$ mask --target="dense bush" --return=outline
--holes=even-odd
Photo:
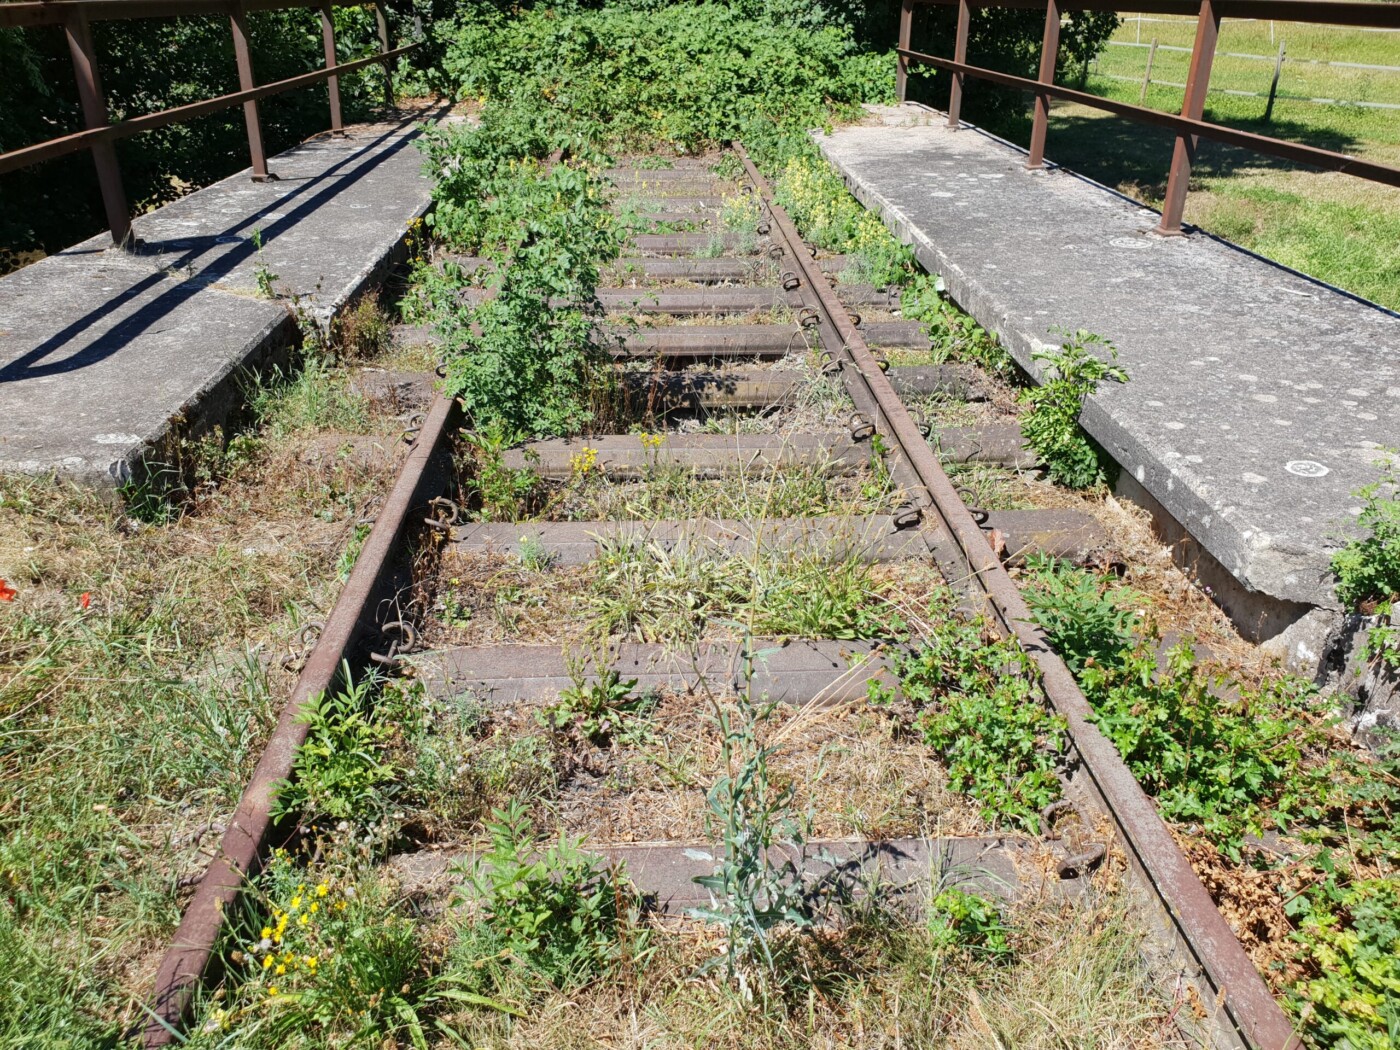
[[[654,4],[635,0],[599,10],[584,10],[576,4],[506,13],[489,4],[464,13],[458,23],[438,30],[447,38],[441,69],[441,87],[463,97],[535,94],[547,100],[554,110],[595,125],[602,145],[622,149],[668,144],[686,152],[747,135],[751,124],[794,128],[818,126],[829,120],[829,107],[887,98],[892,90],[893,58],[861,49],[847,30],[829,25],[816,28],[752,17],[742,4]]]

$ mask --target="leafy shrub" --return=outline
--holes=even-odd
[[[936,361],[959,360],[975,363],[990,373],[1009,380],[1017,374],[1015,364],[996,339],[948,298],[941,277],[918,272],[905,288],[901,300],[901,312],[904,317],[923,323],[930,338]]]
[[[1400,482],[1395,464],[1389,461],[1382,467],[1382,477],[1376,482],[1361,488],[1356,494],[1364,502],[1357,523],[1360,528],[1369,531],[1369,535],[1352,540],[1332,557],[1332,569],[1338,575],[1337,596],[1347,605],[1354,608],[1368,601],[1387,603],[1400,596],[1400,500],[1395,497]]]
[[[543,484],[537,472],[529,468],[518,469],[505,466],[503,454],[510,442],[501,422],[495,420],[479,431],[464,435],[472,453],[473,474],[462,482],[465,488],[479,499],[478,518],[483,521],[519,521],[529,516],[541,501]]]
[[[1084,402],[1104,380],[1127,382],[1127,371],[1116,365],[1117,349],[1103,337],[1080,330],[1069,335],[1058,350],[1036,351],[1032,359],[1045,362],[1055,372],[1051,378],[1024,393],[1022,398],[1033,407],[1021,420],[1022,435],[1042,459],[1052,480],[1076,490],[1090,487],[1105,481],[1106,469],[1112,462],[1100,446],[1084,432],[1078,421]],[[1106,348],[1110,360],[1103,361],[1091,350],[1096,347]]]
[[[1143,788],[1155,797],[1162,814],[1171,821],[1200,824],[1205,834],[1238,861],[1243,834],[1262,830],[1267,804],[1276,823],[1287,820],[1288,789],[1301,770],[1304,719],[1316,694],[1309,684],[1289,678],[1268,681],[1257,689],[1239,688],[1237,699],[1222,695],[1225,682],[1212,680],[1195,666],[1195,651],[1188,642],[1170,649],[1160,674],[1155,651],[1142,645],[1114,666],[1086,666],[1080,680],[1094,708],[1096,723],[1107,738],[1112,741]]]
[[[1400,744],[1384,739],[1374,754],[1339,746],[1327,736],[1311,684],[1283,677],[1251,689],[1201,672],[1188,644],[1172,649],[1162,669],[1151,646],[1133,641],[1133,619],[1119,609],[1126,596],[1080,570],[1044,562],[1034,566],[1030,586],[1023,592],[1050,639],[1076,673],[1095,711],[1095,719],[1168,820],[1198,824],[1207,837],[1240,863],[1243,837],[1271,825],[1321,847],[1300,872],[1304,889],[1285,898],[1284,907],[1296,924],[1297,960],[1315,975],[1292,988],[1288,1002],[1316,1045],[1358,1048],[1392,1046],[1398,1018],[1394,1005],[1400,968],[1400,929],[1396,923],[1396,882],[1367,876],[1388,871],[1400,849],[1394,814],[1400,811]]]
[[[1391,622],[1378,624],[1368,630],[1364,646],[1365,658],[1379,661],[1393,669],[1400,670],[1400,625],[1396,621],[1393,602],[1390,609]]]
[[[463,308],[457,294],[469,280],[459,267],[447,266],[441,275],[429,273],[420,290],[447,350],[446,394],[459,397],[476,428],[497,427],[508,436],[570,434],[590,419],[595,378],[607,368],[606,356],[596,341],[594,321],[599,312],[595,292],[601,266],[619,254],[622,232],[607,207],[605,185],[594,169],[602,159],[555,125],[548,111],[515,101],[489,107],[479,127],[439,129],[425,138],[431,166],[441,175],[435,189],[434,229],[453,247],[484,257],[492,264],[476,272],[483,277],[489,295],[475,307]],[[573,146],[579,153],[568,160],[545,165],[545,154]]]
[[[1038,832],[1040,810],[1060,796],[1061,788],[1056,772],[1058,755],[1065,749],[1065,720],[1047,711],[1030,658],[1011,639],[989,638],[986,623],[958,618],[949,601],[931,611],[930,620],[938,624],[912,653],[896,656],[894,669],[905,700],[915,706],[917,723],[928,743],[944,755],[951,787],[981,802],[985,819],[1004,819]],[[889,688],[872,681],[871,701],[885,703],[893,699]]]
[[[497,968],[500,964],[524,966],[534,975],[559,988],[574,988],[608,971],[626,955],[635,958],[644,950],[642,941],[627,942],[632,893],[621,872],[579,849],[580,842],[563,836],[545,848],[537,848],[526,806],[514,799],[505,809],[496,809],[488,829],[492,846],[470,872],[466,900],[476,908],[475,919],[465,926],[452,956],[465,973],[475,973],[498,986],[505,975]]]
[[[954,888],[947,888],[939,892],[931,902],[928,917],[929,934],[936,948],[955,948],[997,960],[1009,959],[1013,952],[1007,936],[1008,930],[995,903],[979,895]]]
[[[1029,585],[1022,588],[1022,595],[1049,642],[1077,677],[1087,665],[1118,666],[1124,655],[1135,647],[1136,616],[1121,607],[1135,597],[1127,589],[1107,586],[1102,580],[1051,557],[1035,555],[1028,559]]]
[[[1319,1046],[1376,1050],[1394,1045],[1400,1022],[1400,887],[1393,864],[1400,851],[1400,734],[1380,729],[1373,752],[1332,749],[1325,763],[1313,769],[1294,793],[1311,804],[1300,815],[1313,826],[1308,836],[1323,845],[1310,862],[1304,889],[1285,900],[1285,908],[1298,926],[1293,934],[1302,961],[1313,973],[1292,990],[1288,1002],[1295,1014],[1307,1019],[1308,1035]]]
[[[1363,655],[1400,671],[1400,627],[1396,626],[1394,613],[1400,600],[1400,499],[1396,498],[1400,484],[1394,459],[1382,464],[1382,475],[1379,480],[1358,490],[1357,496],[1364,501],[1357,524],[1371,534],[1351,541],[1333,555],[1332,568],[1338,578],[1337,591],[1339,598],[1349,607],[1390,617],[1390,622],[1381,622],[1368,630]]]
[[[634,4],[612,4],[600,9],[471,10],[441,32],[447,41],[441,68],[447,87],[460,95],[496,99],[518,93],[548,100],[552,109],[576,123],[584,124],[610,149],[669,147],[692,153],[733,139],[776,140],[778,128],[804,129],[825,124],[832,106],[850,111],[860,101],[889,101],[893,86],[893,55],[870,55],[860,49],[848,30],[832,25],[813,26],[764,17],[749,4]]]
[[[309,700],[297,718],[309,727],[306,739],[298,751],[292,778],[277,785],[273,814],[277,816],[298,812],[341,820],[363,820],[377,812],[383,805],[382,787],[395,779],[395,770],[384,761],[383,749],[392,735],[391,727],[381,723],[366,711],[373,680],[367,678],[339,693],[321,693]],[[344,672],[349,680],[348,664]]]
[[[1309,1018],[1309,1031],[1316,1045],[1357,1050],[1389,1050],[1400,1033],[1400,882],[1393,878],[1376,878],[1353,883],[1331,901],[1317,901],[1316,895],[1306,895],[1306,912],[1294,937],[1304,945],[1304,958],[1313,964],[1318,975],[1307,982],[1291,996],[1291,1005]]]

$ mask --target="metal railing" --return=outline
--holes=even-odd
[[[909,64],[926,64],[953,73],[947,116],[948,126],[958,127],[966,76],[1029,91],[1034,95],[1034,112],[1027,167],[1043,168],[1050,98],[1059,98],[1174,131],[1176,137],[1158,233],[1179,236],[1191,169],[1200,137],[1330,171],[1336,171],[1392,186],[1400,186],[1400,169],[1325,149],[1244,131],[1202,119],[1221,21],[1225,18],[1244,18],[1368,28],[1400,29],[1400,4],[1328,0],[1200,0],[1199,4],[1174,0],[1157,2],[1097,0],[903,0],[899,27],[897,86],[900,101],[906,99]],[[1062,15],[1077,11],[1112,13],[1122,9],[1147,13],[1196,16],[1197,24],[1180,116],[1054,84]],[[1034,80],[972,65],[967,62],[969,26],[973,9],[1045,9],[1046,15],[1038,80]],[[959,11],[952,60],[911,50],[914,8],[957,5]]]
[[[131,215],[114,146],[116,139],[243,105],[254,182],[277,178],[268,172],[257,99],[327,81],[331,132],[343,136],[338,76],[378,62],[384,66],[386,100],[392,104],[392,59],[418,46],[414,43],[390,49],[387,23],[380,6],[365,0],[23,0],[19,2],[0,2],[0,28],[62,26],[70,49],[86,129],[0,154],[0,174],[87,149],[92,153],[104,207],[114,243],[124,247],[132,241]],[[90,22],[191,16],[227,16],[230,20],[240,91],[111,123],[90,32]],[[246,20],[249,13],[312,7],[320,12],[326,67],[259,86],[254,79]],[[334,7],[373,7],[376,18],[380,50],[375,56],[338,64],[332,13]]]

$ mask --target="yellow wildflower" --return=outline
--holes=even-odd
[[[329,887],[327,883],[323,882],[317,886],[316,893],[318,897],[325,897],[329,892]]]
[[[264,960],[263,964],[263,968],[266,969],[270,968],[273,964],[273,958],[270,954]]]

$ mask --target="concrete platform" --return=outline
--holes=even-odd
[[[1118,344],[1131,381],[1107,386],[1085,407],[1084,425],[1124,466],[1123,493],[1145,503],[1247,636],[1260,640],[1276,637],[1318,608],[1336,609],[1329,558],[1353,528],[1357,488],[1375,479],[1382,449],[1400,447],[1400,317],[1204,234],[1165,239],[1151,234],[1157,214],[1066,170],[1028,172],[1023,152],[973,128],[953,131],[918,107],[907,107],[816,139],[856,195],[913,247],[925,268],[943,276],[948,292],[1033,373],[1032,351],[1059,343],[1052,328],[1090,329]]]
[[[427,211],[431,186],[417,148],[415,119],[352,128],[344,138],[319,137],[269,160],[277,181],[253,183],[246,170],[134,220],[140,243],[135,253],[114,250],[106,233],[0,279],[0,472],[58,472],[89,484],[110,486],[127,480],[142,459],[160,460],[172,435],[189,424],[219,422],[238,397],[236,374],[287,348],[299,336],[294,303],[306,322],[324,328],[335,313],[383,274],[404,242],[407,224]],[[275,275],[276,302],[256,296],[258,268]],[[261,234],[262,253],[254,246],[254,230]]]

